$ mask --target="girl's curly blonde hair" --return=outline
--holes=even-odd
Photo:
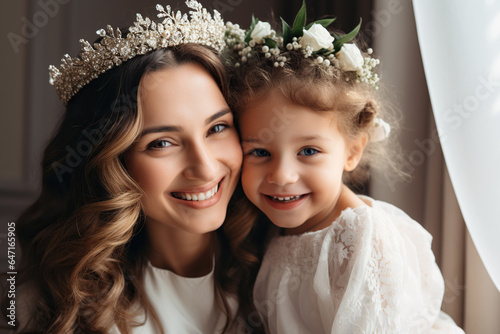
[[[366,134],[369,139],[376,117],[382,118],[394,128],[396,124],[389,113],[386,113],[382,107],[382,99],[376,89],[372,85],[358,81],[353,72],[343,72],[337,69],[332,70],[331,66],[323,66],[317,62],[315,58],[305,58],[301,52],[289,52],[284,66],[275,66],[273,62],[264,57],[252,57],[243,63],[238,61],[236,53],[230,63],[239,65],[230,66],[231,87],[230,104],[237,116],[245,111],[246,106],[272,92],[277,92],[293,103],[320,112],[333,112],[339,122],[339,128],[347,140],[355,138],[361,134]],[[369,171],[373,168],[391,169],[398,172],[397,156],[390,147],[390,141],[374,142],[368,140],[363,156],[356,169],[344,173],[344,182],[353,185],[365,183],[369,177]]]

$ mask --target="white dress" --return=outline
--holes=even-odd
[[[431,235],[420,225],[399,209],[387,203],[360,196],[373,205],[346,209],[332,225],[322,230],[289,236],[275,236],[270,242],[254,287],[255,306],[263,318],[269,333],[289,334],[326,333],[348,334],[363,333],[464,333],[449,316],[440,311],[444,290],[444,282],[431,249]]]
[[[226,320],[226,316],[218,306],[215,297],[213,268],[210,273],[202,277],[190,278],[179,276],[168,270],[160,269],[153,266],[148,262],[144,274],[144,287],[147,295],[160,320],[166,334],[203,334],[222,333]],[[148,316],[144,325],[132,328],[132,334],[150,334],[159,333],[151,316]],[[237,306],[234,299],[228,299],[233,311],[235,311]],[[120,333],[116,326],[109,332],[113,334]]]
[[[202,277],[190,278],[179,276],[170,271],[154,267],[148,260],[144,274],[144,287],[147,295],[160,320],[166,334],[203,334],[222,333],[226,320],[226,316],[218,306],[216,302],[214,286],[214,270]],[[30,311],[30,289],[23,286],[19,300],[18,313],[17,318],[24,326],[29,318]],[[160,333],[154,323],[152,316],[148,314],[145,324],[139,327],[132,327],[132,334],[153,334]],[[236,314],[237,301],[229,296],[228,301],[232,313]],[[116,325],[108,332],[112,334],[121,334]],[[236,324],[230,333],[239,333],[240,328]],[[143,315],[134,320],[141,321],[145,320]]]

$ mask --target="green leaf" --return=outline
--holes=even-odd
[[[301,8],[297,14],[294,21],[292,28],[292,36],[295,37],[301,37],[303,34],[303,29],[305,25],[306,21],[306,5],[305,0],[304,0]]]
[[[334,44],[334,48],[335,52],[341,51],[340,50],[343,44],[348,42],[352,40],[358,33],[360,29],[362,21],[361,17],[359,23],[352,31],[345,35],[336,39],[333,44]]]
[[[315,55],[327,55],[331,53],[333,51],[328,49],[323,48],[319,50],[314,52]]]
[[[245,41],[246,43],[250,42],[251,38],[250,36],[255,27],[255,26],[259,21],[259,19],[255,18],[255,17],[252,13],[252,20],[251,24],[249,28],[245,34]]]
[[[330,19],[324,19],[313,22],[307,25],[305,28],[307,30],[314,24],[320,24],[324,27],[326,28],[327,27],[336,20],[336,18],[332,18]]]
[[[274,40],[270,38],[265,38],[265,46],[266,44],[269,48],[273,48],[277,47],[277,42]]]
[[[251,27],[253,28],[259,21],[259,19],[257,19],[252,13],[252,20]]]
[[[287,44],[292,42],[292,36],[291,29],[287,22],[282,18],[280,16],[282,23],[282,29],[283,35],[282,33],[283,41],[284,45],[286,46]]]

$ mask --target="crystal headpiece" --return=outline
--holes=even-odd
[[[183,15],[180,11],[175,12],[168,6],[156,5],[158,18],[164,18],[162,22],[155,22],[147,17],[143,18],[141,14],[137,14],[135,23],[128,30],[128,34],[124,37],[118,28],[114,31],[112,27],[108,25],[106,29],[97,30],[97,34],[103,38],[92,46],[88,41],[81,39],[81,50],[78,57],[72,58],[67,54],[62,58],[60,67],[49,66],[50,84],[54,86],[64,105],[83,87],[101,74],[139,55],[143,55],[154,50],[189,43],[194,43],[209,46],[221,52],[225,45],[224,39],[225,29],[224,23],[219,13],[215,9],[213,16],[196,0],[187,0],[186,5],[191,8],[189,20],[187,13]]]
[[[318,66],[323,66],[333,73],[342,75],[348,80],[352,78],[359,82],[367,83],[377,89],[378,76],[372,69],[379,64],[379,60],[371,57],[372,49],[363,54],[355,44],[349,43],[358,33],[362,22],[349,33],[344,35],[332,34],[326,29],[336,19],[323,19],[306,25],[306,6],[304,1],[291,27],[282,19],[282,31],[280,35],[273,30],[268,22],[263,22],[252,16],[252,24],[247,31],[240,29],[239,25],[227,21],[226,43],[234,52],[236,59],[232,57],[236,68],[248,62],[262,61],[264,59],[276,67],[285,67],[292,54],[315,59],[314,64]]]

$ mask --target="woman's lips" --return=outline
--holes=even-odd
[[[206,191],[202,191],[198,190],[204,188],[195,188],[194,190],[182,192],[172,192],[171,195],[174,200],[175,201],[186,206],[197,209],[201,209],[209,207],[214,205],[220,200],[222,193],[225,176],[217,183]],[[203,187],[206,189],[207,187]]]

